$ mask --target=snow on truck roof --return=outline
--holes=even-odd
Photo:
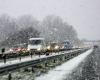
[[[28,40],[44,40],[44,38],[31,38]]]

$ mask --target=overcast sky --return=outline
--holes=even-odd
[[[0,15],[5,14],[5,13],[13,17],[16,17],[27,14],[31,14],[32,15],[38,19],[42,20],[45,16],[53,14],[54,15],[60,16],[61,17],[70,24],[74,26],[78,33],[79,38],[81,39],[85,38],[90,40],[91,39],[93,40],[100,39],[100,30],[99,32],[100,28],[100,0],[0,0]]]

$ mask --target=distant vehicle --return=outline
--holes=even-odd
[[[20,50],[20,48],[16,47],[18,48],[13,47],[11,48],[4,53],[18,53]]]
[[[47,47],[47,51],[56,51],[60,49],[60,47],[58,43],[54,42],[50,43],[49,43]]]
[[[5,53],[15,53],[24,52],[22,53],[27,52],[27,46],[26,48],[27,44],[25,43],[23,44],[17,44],[8,49]]]
[[[72,44],[68,41],[66,41],[62,43],[62,49],[67,50],[69,50],[73,48]]]
[[[28,44],[28,51],[40,51],[38,52],[42,51],[46,51],[46,46],[44,38],[30,38]]]
[[[92,46],[95,48],[96,48],[100,47],[97,45]]]

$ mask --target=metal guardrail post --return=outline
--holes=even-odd
[[[19,53],[19,59],[21,62],[21,53]]]
[[[12,78],[12,76],[10,72],[8,75],[8,80],[11,80]]]
[[[2,48],[1,51],[3,55],[5,51],[5,48]]]
[[[47,61],[45,64],[45,67],[47,67],[48,63],[47,65]]]
[[[1,51],[4,62],[5,64],[6,62],[6,54],[4,54],[5,50],[5,48],[2,48]]]
[[[30,52],[31,56],[32,59],[32,52]]]
[[[35,72],[34,69],[33,65],[32,68],[32,73]]]
[[[39,58],[41,54],[40,53],[39,51]]]
[[[2,54],[4,55],[2,56],[5,64],[6,62],[6,54]]]
[[[67,59],[66,55],[65,58],[66,59]]]
[[[53,62],[55,63],[56,62],[55,58]]]

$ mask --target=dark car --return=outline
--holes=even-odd
[[[95,48],[96,48],[100,47],[97,45],[92,46]]]

